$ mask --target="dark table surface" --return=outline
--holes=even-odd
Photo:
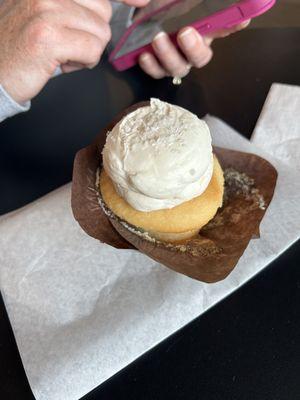
[[[272,82],[300,84],[300,28],[248,30],[216,43],[214,60],[203,70],[192,72],[181,87],[173,87],[169,80],[153,81],[136,69],[120,74],[113,72],[105,63],[92,70],[55,78],[34,101],[30,112],[6,121],[0,125],[0,180],[1,184],[0,213],[10,211],[27,203],[70,180],[74,155],[77,150],[89,143],[98,132],[118,111],[134,102],[156,97],[181,105],[202,116],[208,112],[223,119],[247,137],[251,135]],[[300,243],[296,243],[293,247],[242,288],[136,361],[86,396],[84,400],[100,399],[153,400],[177,399],[234,400],[291,400],[300,399],[300,267]],[[2,302],[0,308],[0,399],[33,399],[23,368],[5,309]]]

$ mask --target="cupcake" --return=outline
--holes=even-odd
[[[222,205],[224,188],[223,172],[217,158],[213,153],[210,131],[206,123],[194,114],[180,107],[155,99],[151,99],[150,105],[140,107],[127,115],[113,127],[108,134],[103,151],[103,165],[99,179],[99,191],[106,208],[135,231],[145,233],[155,240],[173,243],[193,238],[214,216]]]
[[[257,155],[216,147],[212,149],[209,129],[205,123],[187,110],[154,99],[150,102],[138,103],[123,111],[99,134],[91,144],[77,153],[74,162],[71,203],[74,216],[84,231],[92,237],[117,249],[135,249],[171,269],[195,279],[209,283],[221,281],[234,269],[252,238],[258,238],[260,223],[272,199],[277,179],[276,169],[267,161]]]

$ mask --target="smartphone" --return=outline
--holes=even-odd
[[[110,55],[109,60],[114,67],[120,71],[128,69],[137,64],[140,55],[144,52],[148,52],[153,53],[151,43],[156,34],[163,30],[169,34],[173,43],[178,47],[176,39],[178,31],[185,26],[193,26],[202,36],[218,30],[229,28],[239,24],[248,19],[253,18],[262,14],[268,10],[275,4],[276,0],[177,0],[173,1],[163,0],[151,0],[151,7],[144,9],[142,17],[132,22],[132,23],[125,32]]]

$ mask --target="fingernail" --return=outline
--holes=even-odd
[[[245,21],[241,24],[243,27],[246,27],[250,24],[251,20],[252,19],[249,19]]]
[[[147,62],[151,57],[152,56],[148,53],[143,53],[140,57],[140,61],[145,62]]]
[[[169,45],[168,38],[168,36],[164,31],[160,32],[154,37],[153,42],[154,45],[156,49],[160,51],[164,51],[168,49]]]
[[[179,39],[185,48],[189,49],[195,46],[196,43],[198,39],[198,35],[193,28],[188,28],[184,30],[179,34]]]

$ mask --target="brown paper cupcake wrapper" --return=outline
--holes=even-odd
[[[259,225],[272,199],[277,179],[277,173],[274,167],[267,161],[256,155],[219,148],[214,149],[225,174],[225,184],[224,205],[217,213],[213,220],[200,231],[198,236],[178,245],[173,245],[146,239],[146,235],[130,227],[111,213],[105,213],[100,205],[101,199],[96,183],[98,171],[102,163],[101,153],[107,134],[117,122],[127,114],[148,103],[139,103],[122,112],[96,139],[94,143],[78,152],[74,162],[72,189],[72,209],[75,218],[86,233],[95,238],[118,249],[137,249],[155,260],[176,271],[198,280],[208,282],[216,282],[222,280],[233,270],[246,248],[251,238],[259,238]]]

